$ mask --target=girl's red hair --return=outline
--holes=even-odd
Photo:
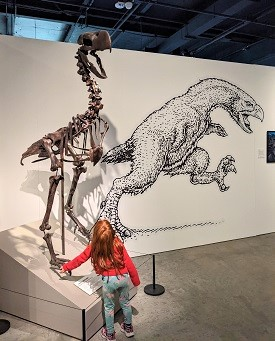
[[[123,256],[123,246],[122,242],[119,238],[115,236],[115,232],[112,226],[108,220],[98,220],[94,226],[92,230],[93,233],[91,241],[92,247],[92,254],[91,258],[95,270],[100,272],[112,269],[114,268],[118,270],[124,267]]]

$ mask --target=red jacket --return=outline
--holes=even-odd
[[[139,276],[136,268],[132,260],[128,254],[123,244],[123,255],[124,267],[119,269],[119,274],[124,274],[129,273],[132,282],[134,286],[139,286],[140,282]],[[91,258],[92,246],[93,245],[89,244],[84,251],[72,260],[68,262],[63,265],[63,269],[66,271],[70,271],[78,267],[85,262],[90,258]],[[105,276],[115,276],[118,274],[116,269],[110,269],[96,274],[100,275]],[[114,250],[115,254],[117,251],[115,248]]]

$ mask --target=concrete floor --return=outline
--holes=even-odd
[[[151,257],[137,257],[140,264],[139,271],[142,283],[137,294],[132,300],[136,336],[130,340],[143,341],[165,340],[208,341],[241,341],[245,340],[254,341],[275,341],[275,233],[265,235],[204,246],[167,252],[156,255],[156,282],[165,287],[165,294],[156,297],[146,295],[143,290],[145,285],[152,283],[152,264]],[[0,336],[0,340],[11,341],[71,341],[75,339],[0,312],[0,318],[6,318],[12,323],[9,331]],[[119,326],[117,321],[116,326],[118,341],[127,340],[119,331]],[[96,341],[102,340],[98,332],[91,340]],[[120,311],[115,318],[118,322],[123,318]]]

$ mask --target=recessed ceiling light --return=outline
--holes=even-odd
[[[125,3],[122,1],[118,1],[115,3],[115,7],[118,9],[123,9],[125,7]]]
[[[125,8],[128,10],[132,8],[133,7],[133,3],[134,2],[129,1],[125,2]]]

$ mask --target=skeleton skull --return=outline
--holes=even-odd
[[[103,51],[109,48],[111,53],[111,40],[108,31],[99,31],[97,32],[87,32],[80,35],[77,42],[81,46],[78,50],[77,56],[79,69],[78,73],[82,75],[83,81],[87,80],[89,77],[89,73],[91,72],[95,75],[100,78],[107,78],[107,76],[100,59],[96,52],[99,51]],[[96,67],[89,60],[87,56],[89,51],[92,56],[96,58],[96,61],[101,71],[98,71]]]
[[[103,51],[109,48],[111,53],[111,40],[108,32],[106,31],[98,31],[96,32],[87,32],[80,35],[77,41],[78,45],[83,45],[83,48],[87,51],[95,51],[93,52],[99,51]]]

